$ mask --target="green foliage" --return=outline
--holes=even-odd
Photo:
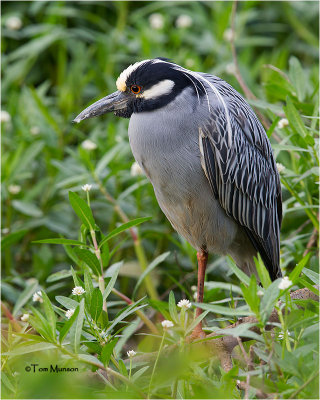
[[[264,116],[276,159],[280,163],[284,217],[281,232],[281,268],[292,283],[290,289],[279,289],[280,279],[272,283],[260,257],[256,260],[257,276],[247,277],[231,259],[212,255],[208,266],[204,304],[197,304],[205,311],[195,320],[194,309],[177,308],[178,299],[194,299],[196,276],[195,250],[175,233],[159,209],[151,186],[145,177],[129,172],[134,161],[127,138],[128,121],[111,115],[84,122],[81,126],[70,124],[74,117],[89,104],[115,90],[116,77],[128,65],[142,59],[163,56],[191,69],[218,75],[243,93],[235,74],[230,42],[231,2],[8,2],[2,2],[2,62],[4,72],[2,82],[2,109],[10,114],[2,117],[2,295],[4,308],[2,346],[2,398],[145,398],[150,390],[150,398],[241,398],[245,395],[237,387],[237,380],[245,381],[250,374],[249,398],[258,398],[257,390],[277,398],[318,398],[318,306],[313,300],[291,300],[288,291],[305,287],[317,294],[319,281],[316,241],[309,243],[309,253],[304,256],[308,242],[318,231],[319,124],[318,41],[318,4],[314,2],[238,2],[235,42],[241,76],[257,98],[248,102]],[[242,344],[252,363],[250,368],[238,347],[233,358],[234,367],[227,374],[204,346],[188,345],[185,338],[203,318],[207,331],[219,336],[240,336],[251,340]],[[27,372],[25,368],[31,364],[79,369],[76,373]],[[226,329],[229,324],[244,316],[255,316],[262,335],[250,330],[250,322]],[[270,333],[268,318],[274,309],[280,321]],[[165,318],[175,325],[164,333],[160,322]],[[18,30],[9,22],[12,16],[20,17],[22,25]],[[181,14],[190,17],[192,26],[181,26]],[[73,296],[72,288],[81,286],[85,293]],[[33,302],[33,293],[41,291],[41,302]],[[128,360],[126,351],[134,349],[138,354]],[[83,184],[92,184],[90,192],[82,192]],[[22,314],[29,314],[28,322],[21,320]]]

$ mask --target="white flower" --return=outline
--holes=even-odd
[[[226,41],[231,42],[234,38],[234,34],[231,28],[229,28],[224,31],[223,37]]]
[[[236,68],[234,63],[231,63],[227,64],[225,69],[228,74],[233,75],[236,73]]]
[[[181,300],[180,300],[177,305],[178,307],[188,309],[191,307],[191,302],[189,300],[185,299]]]
[[[151,28],[156,29],[158,30],[163,28],[164,24],[164,19],[162,15],[158,13],[154,13],[150,15],[149,20],[149,21]]]
[[[195,291],[193,295],[194,300],[197,301],[198,295],[197,291]]]
[[[86,140],[84,140],[81,145],[84,149],[89,151],[94,150],[97,148],[97,145],[92,141],[88,139]]]
[[[3,110],[1,110],[0,113],[0,121],[3,122],[10,122],[11,120],[11,116],[7,111]]]
[[[34,293],[33,296],[33,300],[34,302],[38,302],[43,303],[42,295],[41,291],[38,291]]]
[[[137,353],[133,350],[129,350],[128,352],[127,350],[127,356],[130,357],[130,358],[135,356],[136,354]]]
[[[259,290],[257,293],[258,296],[263,296],[264,294],[262,290]]]
[[[85,294],[85,289],[84,291],[83,287],[79,286],[75,286],[72,290],[72,294],[74,295],[78,295],[79,296],[83,294],[84,292]]]
[[[40,128],[37,126],[32,126],[30,130],[30,133],[35,136],[39,135],[40,131]]]
[[[192,18],[188,15],[183,14],[178,17],[176,21],[176,27],[179,28],[187,28],[191,26],[193,22]]]
[[[174,325],[171,321],[167,320],[163,320],[165,321],[161,321],[163,322],[161,323],[163,328],[166,329],[173,327]]]
[[[30,319],[29,318],[30,315],[26,313],[21,316],[21,321],[26,322]]]
[[[8,190],[11,194],[18,194],[21,190],[21,186],[17,185],[9,185]]]
[[[288,288],[292,285],[292,280],[291,282],[287,276],[286,276],[282,278],[278,286],[278,288],[284,290]]]
[[[130,172],[131,176],[136,176],[143,175],[143,172],[140,166],[137,162],[134,162],[131,167],[131,168]]]
[[[83,191],[88,192],[91,190],[92,186],[93,185],[87,184],[86,184],[81,187]]]
[[[279,129],[283,129],[285,127],[289,125],[289,123],[287,119],[285,118],[281,118],[283,119],[280,119],[277,125]]]
[[[68,318],[66,319],[70,319],[74,313],[75,310],[73,309],[69,309],[65,312],[65,316]]]
[[[276,164],[279,174],[283,173],[285,171],[285,167],[284,165],[280,163],[276,163]]]
[[[197,286],[196,285],[192,285],[191,288],[192,291],[197,291]]]
[[[278,338],[283,339],[284,337],[284,333],[283,332],[278,334]],[[287,335],[290,336],[292,335],[290,333],[287,329]]]
[[[16,16],[12,16],[8,18],[5,23],[6,27],[11,30],[19,30],[22,26],[22,22],[20,18]]]
[[[10,230],[8,229],[10,228],[3,228],[1,231],[2,234],[4,235],[8,234]]]

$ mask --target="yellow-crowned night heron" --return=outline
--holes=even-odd
[[[134,63],[121,73],[116,83],[118,91],[94,103],[79,114],[73,122],[77,122],[112,111],[115,115],[130,118],[129,129],[129,139],[134,157],[154,187],[155,194],[161,208],[175,229],[197,250],[198,262],[198,302],[203,302],[203,288],[208,252],[231,255],[239,267],[247,274],[257,273],[253,257],[259,252],[273,280],[281,275],[279,264],[279,234],[282,217],[282,207],[280,181],[269,140],[261,124],[252,109],[240,94],[226,82],[215,76],[188,70],[165,59],[157,58]],[[204,334],[200,323],[194,332],[195,336]],[[197,308],[197,316],[202,311]]]

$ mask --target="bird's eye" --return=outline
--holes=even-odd
[[[130,89],[132,93],[137,94],[139,94],[142,88],[140,87],[142,86],[135,85],[131,85]]]

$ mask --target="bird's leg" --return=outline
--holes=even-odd
[[[198,304],[203,302],[204,288],[205,273],[207,264],[208,257],[208,253],[204,250],[200,250],[197,254],[198,266],[198,277],[197,296],[197,300]],[[205,337],[205,333],[202,329],[202,320],[195,328],[192,333],[191,335],[191,339],[201,338]],[[202,311],[202,309],[197,307],[196,312],[196,318],[201,315]]]

